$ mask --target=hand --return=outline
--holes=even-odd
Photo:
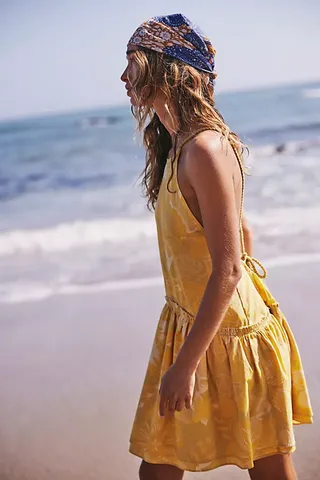
[[[181,369],[175,364],[173,364],[164,375],[161,382],[160,392],[160,403],[159,412],[161,417],[164,417],[166,407],[170,412],[181,411],[185,408],[190,409],[195,385],[195,373],[190,373],[186,370]]]

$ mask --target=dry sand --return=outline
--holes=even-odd
[[[136,480],[139,460],[127,453],[128,439],[158,317],[164,301],[162,288],[152,287],[146,289],[52,297],[44,301],[1,306],[0,343],[0,480]],[[297,451],[294,456],[300,480],[320,479],[320,430],[316,420],[320,409],[320,359],[318,297],[320,278],[319,264],[275,268],[270,271],[269,284],[286,313],[299,345],[307,377],[315,415],[315,425],[296,427]],[[186,479],[247,479],[247,473],[234,467],[223,467],[213,472],[202,474],[187,474]]]

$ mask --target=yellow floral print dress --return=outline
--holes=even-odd
[[[191,212],[180,190],[177,180],[178,160],[182,146],[178,149],[175,161],[167,160],[156,208],[156,217],[160,254],[165,284],[166,300],[158,325],[147,371],[130,439],[130,451],[150,463],[174,465],[185,471],[206,471],[227,464],[234,464],[245,469],[252,468],[254,460],[277,453],[288,453],[295,450],[293,424],[312,423],[312,413],[300,357],[293,335],[278,305],[259,276],[255,260],[242,253],[242,277],[235,291],[224,319],[206,354],[201,360],[196,373],[196,385],[191,409],[173,413],[159,418],[159,388],[162,377],[176,357],[191,328],[211,272],[211,260],[206,241],[203,228]],[[168,190],[166,186],[173,170],[173,175]]]

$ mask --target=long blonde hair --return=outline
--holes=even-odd
[[[230,131],[222,116],[215,106],[212,83],[207,73],[199,71],[191,66],[164,54],[145,49],[139,49],[133,53],[134,59],[138,66],[138,74],[133,85],[134,94],[140,99],[137,105],[132,107],[132,112],[138,123],[138,129],[143,135],[143,142],[146,149],[146,165],[141,175],[144,191],[149,209],[154,208],[156,203],[169,151],[173,148],[171,136],[160,120],[152,106],[152,101],[160,89],[166,98],[166,103],[173,106],[179,122],[179,131],[188,131],[188,126],[196,124],[199,130],[206,128],[214,130],[220,133],[241,156],[245,147],[236,134]],[[172,172],[168,184],[168,186],[172,177]],[[149,124],[145,124],[149,118]]]

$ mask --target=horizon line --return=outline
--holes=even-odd
[[[124,107],[127,105],[130,107],[129,103],[121,102],[120,103],[102,104],[83,107],[68,108],[60,110],[50,110],[24,114],[0,117],[0,123],[12,122],[33,119],[40,119],[46,117],[50,117],[68,115],[95,110],[101,110]],[[219,96],[224,95],[255,92],[275,89],[283,87],[289,87],[320,84],[320,78],[303,81],[285,82],[274,83],[267,85],[261,85],[254,87],[232,88],[223,89],[215,94]]]

